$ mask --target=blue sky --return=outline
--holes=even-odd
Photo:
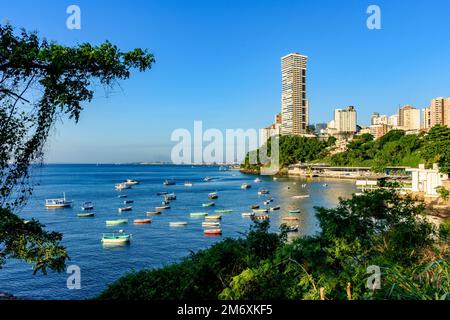
[[[36,1],[15,1],[1,4],[0,19],[8,18],[13,25],[37,31],[48,39],[67,45],[89,42],[98,44],[107,39],[125,50],[137,47],[146,48],[155,54],[157,62],[149,72],[142,74],[136,72],[111,93],[98,88],[94,101],[86,107],[78,125],[69,122],[59,123],[49,142],[46,159],[50,162],[119,162],[169,160],[172,144],[170,134],[176,128],[193,129],[193,120],[202,120],[205,128],[258,128],[269,125],[280,108],[281,84],[280,57],[291,52],[299,52],[308,56],[308,94],[311,122],[326,122],[332,119],[333,109],[353,105],[357,107],[359,124],[367,124],[372,112],[394,114],[400,104],[411,104],[419,108],[425,107],[434,96],[450,96],[450,25],[448,21],[450,1],[363,1],[359,0],[337,1],[220,1],[49,1]],[[379,5],[382,13],[382,30],[369,30],[366,26],[366,9],[371,4]],[[66,9],[71,3],[81,7],[81,30],[67,30],[66,25]]]

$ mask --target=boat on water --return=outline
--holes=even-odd
[[[209,193],[208,196],[209,199],[217,199],[218,197],[218,196],[217,192],[212,192],[214,193]]]
[[[221,210],[216,210],[213,212],[221,214],[227,213],[231,213],[234,211],[231,209],[219,209]]]
[[[104,244],[115,245],[126,244],[130,242],[131,236],[130,234],[122,233],[124,232],[120,232],[118,233],[106,233],[102,234],[102,237],[101,242]]]
[[[279,179],[277,177],[273,177],[273,181],[277,181]]]
[[[202,222],[202,227],[216,227],[216,228],[220,226],[220,223],[218,222]]]
[[[164,206],[155,207],[155,210],[158,211],[163,210],[170,209],[170,206],[166,205]]]
[[[136,219],[132,222],[135,224],[147,224],[151,223],[151,219],[145,218],[143,219]]]
[[[77,216],[80,217],[92,217],[96,214],[92,212],[88,213],[78,213]]]
[[[297,214],[301,213],[301,210],[297,209],[293,209],[295,210],[289,210],[289,213],[292,214]]]
[[[296,196],[292,196],[293,199],[297,199],[308,198],[311,196],[309,195],[298,195]]]
[[[267,220],[269,219],[269,215],[255,215],[251,217],[252,219],[257,220]]]
[[[131,185],[130,185],[125,182],[121,182],[123,183],[119,183],[115,185],[115,189],[119,191],[126,189],[131,189]]]
[[[53,199],[46,199],[45,202],[45,207],[51,209],[62,208],[66,208],[71,207],[73,201],[69,200],[66,199],[66,196],[64,192],[63,194],[63,198]]]
[[[280,218],[285,221],[296,221],[300,219],[297,217],[290,216],[287,216]]]
[[[270,204],[270,200],[267,200],[262,203],[265,205],[269,205]]]
[[[157,195],[160,196],[161,195],[165,195],[169,194],[169,192],[163,191],[161,192],[157,192],[156,196]]]
[[[275,211],[280,210],[281,207],[279,206],[275,206],[273,207],[272,207],[268,210],[272,211]]]
[[[166,201],[176,200],[176,196],[175,193],[173,193],[165,195],[164,200],[165,198],[165,202]]]
[[[268,209],[253,209],[253,212],[256,213],[267,213],[268,211]]]
[[[207,235],[220,235],[222,234],[222,230],[220,229],[206,229],[208,230],[204,230],[204,234]]]
[[[263,195],[271,193],[268,191],[270,190],[265,189],[261,189],[258,191],[258,195]]]
[[[163,184],[166,185],[175,185],[176,183],[177,182],[173,179],[168,179],[164,180]]]
[[[244,217],[251,217],[255,215],[255,213],[251,212],[247,213],[243,213],[241,214],[243,218]]]
[[[179,221],[177,222],[169,222],[169,226],[172,227],[183,227],[187,225],[187,222]]]
[[[190,216],[193,217],[203,217],[208,216],[208,213],[204,212],[193,212],[195,213],[190,213]]]
[[[325,183],[324,185],[323,183],[323,187],[327,187],[329,185]]]
[[[130,211],[132,210],[132,206],[128,206],[124,207],[118,208],[118,211],[121,212]]]
[[[109,226],[113,226],[117,225],[128,224],[128,219],[118,219],[114,220],[106,220],[106,225]]]
[[[151,216],[159,214],[161,214],[161,211],[149,211],[145,213],[148,215],[146,216]]]
[[[223,217],[219,215],[215,215],[209,216],[210,215],[206,216],[205,215],[205,220],[221,220],[222,218]]]
[[[213,180],[214,179],[210,177],[207,177],[203,178],[204,183],[205,182],[209,182]]]
[[[188,187],[192,187],[193,185],[193,183],[191,182],[186,182],[185,181],[184,186]]]
[[[209,203],[204,203],[203,202],[202,207],[208,207],[215,206],[215,203],[213,202],[207,202]]]
[[[257,178],[253,181],[256,183],[262,182],[261,181],[261,179]]]
[[[258,209],[261,207],[258,205],[253,205],[252,204],[251,209]]]
[[[81,207],[82,210],[90,210],[94,209],[94,206],[92,202],[85,202]]]
[[[162,201],[161,204],[164,205],[169,205],[170,203],[170,201]]]
[[[299,230],[299,226],[297,225],[293,226],[288,226],[287,231],[290,232],[297,232]]]
[[[251,188],[251,184],[247,183],[243,183],[241,186],[241,189],[247,189]]]
[[[124,194],[123,195],[119,195],[116,197],[121,198],[126,198],[129,196]]]
[[[127,181],[125,183],[128,185],[136,185],[140,183],[139,181],[131,179],[127,179]]]
[[[135,202],[132,200],[125,200],[124,199],[123,204],[131,204]]]

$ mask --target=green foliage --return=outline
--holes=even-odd
[[[269,234],[267,221],[254,224],[245,239],[232,240],[228,239],[196,254],[180,263],[159,269],[130,274],[120,279],[100,295],[101,299],[221,299],[320,299],[320,288],[324,288],[326,299],[348,299],[346,288],[350,288],[351,299],[449,299],[448,263],[447,234],[443,230],[437,238],[435,230],[423,217],[423,207],[414,205],[410,198],[401,198],[393,190],[381,189],[342,201],[335,209],[316,208],[321,231],[313,236],[307,236],[287,242],[285,228],[278,234]],[[367,276],[366,270],[369,265],[379,265],[383,271],[381,289],[373,292],[366,288]]]
[[[149,69],[154,61],[153,55],[141,49],[135,49],[129,52],[122,52],[115,46],[108,42],[96,46],[86,43],[71,48],[40,39],[36,33],[30,33],[23,30],[17,34],[11,25],[0,26],[0,208],[8,209],[1,214],[10,216],[24,205],[33,188],[30,179],[30,171],[33,166],[41,162],[46,141],[56,121],[65,117],[78,121],[84,104],[90,102],[94,93],[94,87],[100,85],[111,89],[118,80],[129,78],[131,69],[135,68],[141,71]],[[32,223],[25,228],[19,228],[13,232],[6,228],[13,220],[0,224],[0,245],[3,255],[0,261],[0,267],[5,258],[11,256],[35,263],[35,269],[44,271],[47,267],[59,271],[66,256],[58,244],[61,235],[43,232],[41,224]]]
[[[449,198],[450,193],[449,190],[447,190],[444,186],[440,186],[436,188],[436,190],[440,197],[445,201],[447,201]]]

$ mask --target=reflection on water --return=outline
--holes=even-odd
[[[292,226],[299,225],[299,232],[289,232],[288,238],[292,239],[304,235],[313,235],[319,230],[314,212],[314,206],[334,207],[338,202],[339,197],[348,197],[356,191],[353,181],[291,178],[281,177],[275,181],[270,177],[260,177],[261,182],[254,183],[255,177],[231,171],[220,171],[214,167],[116,165],[52,165],[44,167],[36,179],[40,182],[21,215],[25,219],[36,218],[46,225],[48,229],[63,232],[63,243],[68,249],[71,259],[68,263],[78,265],[81,269],[81,290],[68,290],[66,286],[67,274],[33,275],[29,265],[16,261],[9,261],[0,272],[0,291],[10,292],[18,296],[42,299],[83,299],[95,296],[109,284],[129,271],[157,267],[178,261],[190,253],[210,246],[226,237],[241,237],[248,231],[253,221],[248,217],[242,217],[242,212],[251,212],[251,206],[257,204],[262,208],[281,206],[280,210],[269,211],[271,231],[277,232],[282,223]],[[112,230],[105,226],[105,220],[147,218],[146,213],[161,205],[162,197],[155,194],[162,191],[175,192],[178,199],[171,202],[171,208],[151,217],[153,223],[146,225],[124,225],[121,229],[132,234],[131,243],[120,246],[104,246],[101,242],[102,234]],[[215,216],[214,210],[233,209],[231,213],[223,214],[220,222],[223,235],[212,237],[203,234],[202,218],[189,217],[191,212],[205,212]],[[129,178],[138,180],[142,183],[126,191],[129,200],[134,200],[133,211],[118,213],[117,208],[123,205],[123,199],[117,197],[120,193],[114,190],[114,184]],[[63,191],[68,198],[75,201],[72,209],[48,210],[43,206],[45,198],[60,198]],[[96,215],[88,219],[79,219],[80,205],[86,201],[94,201]],[[202,207],[203,203],[209,202],[208,193],[217,191],[219,196],[214,207]],[[161,182],[170,177],[177,179],[177,185],[165,187]],[[186,221],[187,225],[182,228],[171,228],[169,222]],[[270,190],[269,195],[257,195],[261,187]],[[252,188],[243,190],[240,185],[245,182],[251,184]],[[285,221],[282,217],[296,216],[299,220]],[[184,181],[193,181],[193,187],[184,187]],[[266,205],[262,203],[270,196],[274,201]],[[300,209],[300,214],[288,214],[293,209]],[[300,195],[310,195],[310,198],[291,198]],[[201,181],[207,176],[214,178],[209,182]]]

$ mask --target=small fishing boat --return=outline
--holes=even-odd
[[[274,201],[272,197],[271,197],[267,199],[269,202],[273,202]]]
[[[202,222],[202,227],[214,227],[216,228],[220,226],[220,223],[218,222]]]
[[[277,181],[279,179],[277,177],[273,177],[273,181]]]
[[[45,202],[45,207],[50,209],[65,208],[71,207],[73,201],[67,200],[64,192],[63,194],[63,198],[55,199],[46,199]]]
[[[136,219],[132,222],[135,224],[147,224],[151,223],[151,219]]]
[[[193,183],[191,182],[186,182],[185,181],[184,186],[188,187],[192,187],[193,185]]]
[[[251,185],[248,183],[244,183],[241,185],[241,189],[247,189],[251,188]]]
[[[130,189],[131,187],[131,185],[129,185],[125,182],[121,183],[119,183],[115,185],[115,189],[119,191],[126,189]]]
[[[132,210],[132,206],[128,206],[124,207],[118,208],[118,211],[121,212],[130,211]]]
[[[268,211],[268,209],[253,209],[253,212],[256,213],[267,213]]]
[[[106,220],[106,225],[109,226],[113,226],[117,225],[126,224],[128,223],[128,219],[117,219],[115,220]]]
[[[209,193],[208,196],[209,199],[217,199],[218,197],[218,196],[217,192],[212,192],[214,193]]]
[[[311,196],[309,195],[298,195],[296,196],[292,196],[293,199],[297,199],[308,198]]]
[[[221,214],[231,213],[234,211],[230,209],[222,209],[220,210],[216,210],[213,212]]]
[[[151,216],[159,214],[161,214],[161,211],[149,211],[145,214],[147,214],[147,216]]]
[[[251,212],[247,213],[243,213],[241,214],[243,218],[244,217],[251,217],[255,215],[255,213]]]
[[[91,202],[85,202],[81,207],[82,210],[92,210],[94,207],[93,203]]]
[[[129,196],[124,194],[123,195],[119,195],[116,197],[121,198],[126,198]]]
[[[222,234],[222,230],[220,229],[206,229],[208,230],[204,230],[204,234],[207,235],[220,235]]]
[[[127,179],[127,181],[125,183],[128,185],[135,185],[139,184],[139,181],[131,179]]]
[[[208,207],[215,206],[215,203],[214,202],[210,202],[208,203],[204,203],[203,202],[202,207]]]
[[[206,216],[205,215],[205,220],[221,220],[222,218],[223,217],[219,215],[215,215],[209,216],[210,215]]]
[[[126,204],[131,204],[135,202],[132,200],[124,200],[123,203]]]
[[[130,234],[126,234],[126,233],[121,232],[119,233],[107,233],[102,235],[102,237],[101,241],[103,244],[116,245],[125,244],[130,242],[131,236]]]
[[[173,193],[165,195],[164,200],[165,198],[165,202],[166,201],[176,200],[176,196],[175,193]]]
[[[162,201],[161,204],[164,205],[169,205],[170,203],[170,201]]]
[[[263,195],[271,193],[268,191],[270,190],[265,189],[261,189],[258,191],[258,195]]]
[[[209,182],[213,180],[214,179],[210,177],[206,177],[202,180],[205,182]]]
[[[166,205],[164,206],[155,207],[155,210],[158,211],[163,210],[170,209],[170,206]]]
[[[297,225],[293,226],[288,226],[287,231],[290,232],[297,232],[299,230],[299,226]]]
[[[281,207],[279,206],[275,206],[273,207],[272,207],[268,210],[273,211],[280,210]]]
[[[289,213],[292,214],[297,214],[301,213],[301,210],[297,209],[293,209],[295,210],[289,210]]]
[[[204,217],[208,215],[208,213],[202,212],[193,212],[195,213],[190,213],[190,216],[193,217]]]
[[[262,203],[265,205],[269,205],[270,204],[270,200],[267,200]]]
[[[269,219],[269,215],[255,215],[251,217],[252,219],[257,220],[267,220]]]
[[[156,196],[157,195],[160,196],[161,195],[165,195],[169,194],[169,192],[163,191],[161,192],[157,192]]]
[[[261,207],[258,205],[253,205],[252,204],[251,209],[258,209]]]
[[[261,179],[257,178],[253,181],[256,183],[262,182],[261,181]]]
[[[295,221],[299,220],[299,218],[291,216],[287,216],[280,218],[285,221]]]
[[[92,217],[96,214],[92,212],[88,213],[78,213],[77,216],[80,217]]]
[[[187,225],[187,222],[184,222],[181,221],[177,222],[169,222],[169,226],[172,227],[183,227]]]
[[[164,180],[163,184],[166,185],[175,185],[176,183],[177,182],[173,179],[168,179]]]

